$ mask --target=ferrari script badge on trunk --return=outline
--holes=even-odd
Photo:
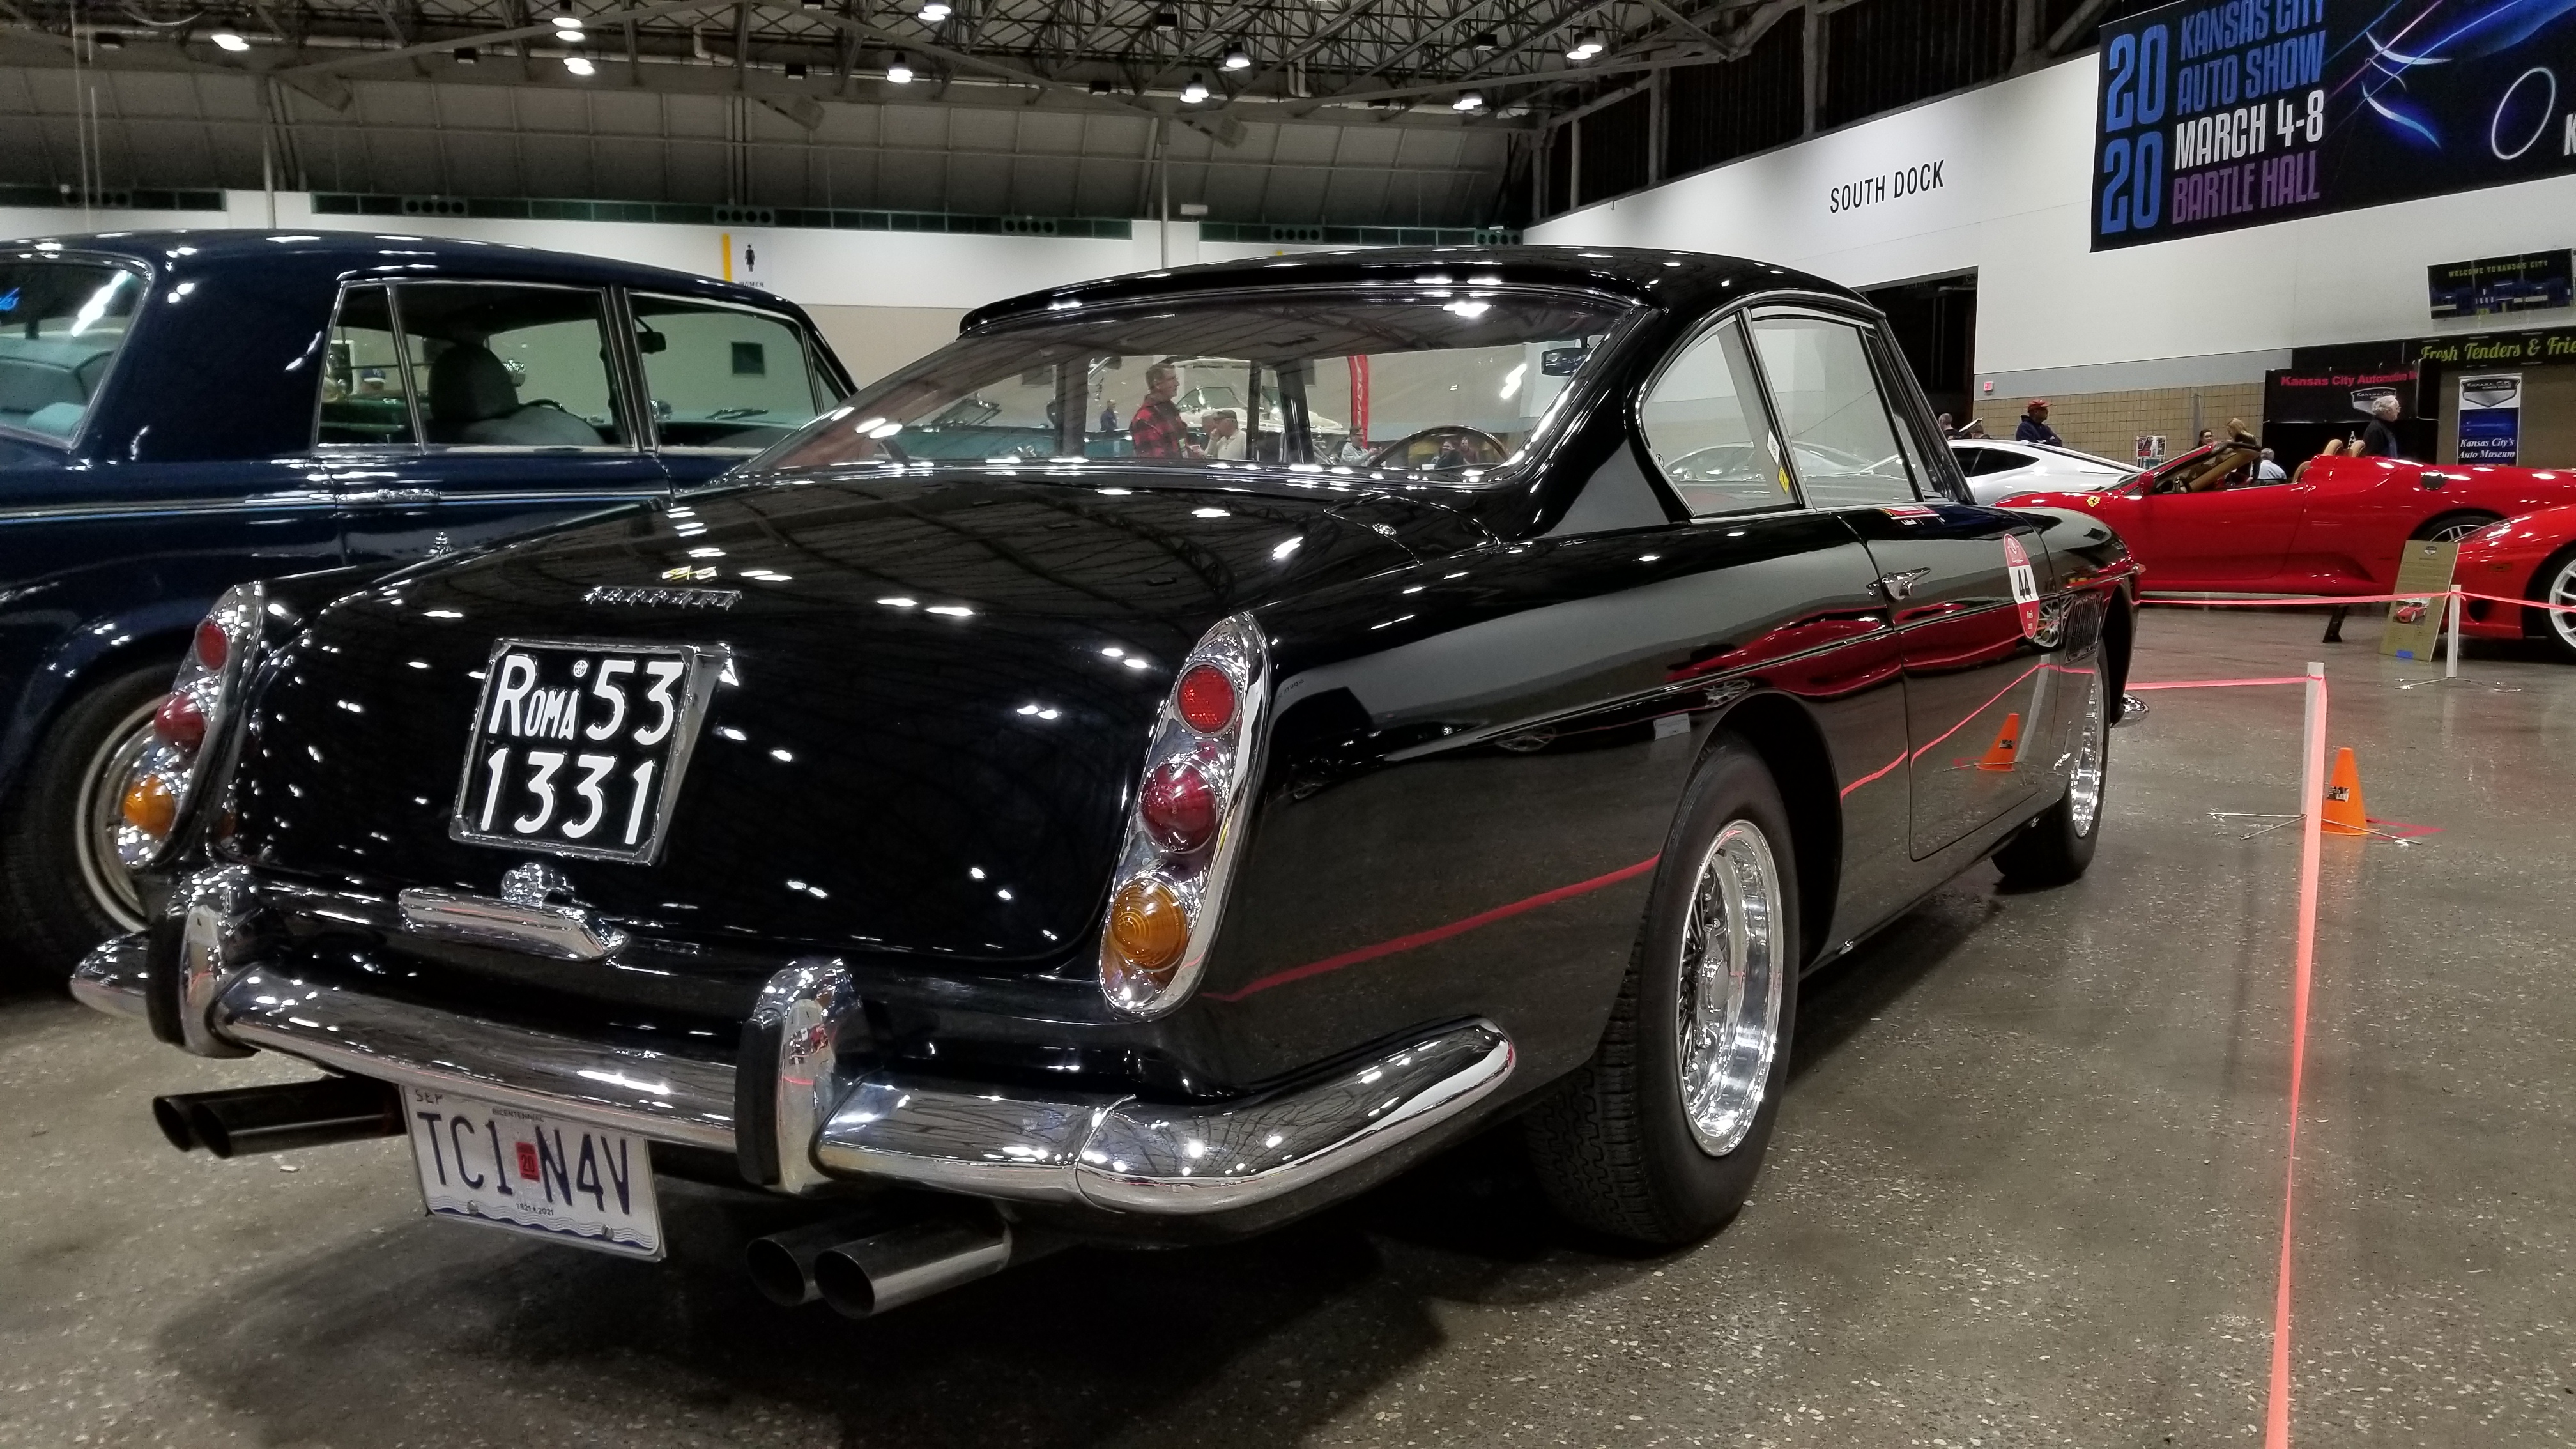
[[[619,606],[700,610],[729,610],[740,601],[741,591],[732,589],[656,586],[596,586],[584,594],[584,602],[596,606]]]

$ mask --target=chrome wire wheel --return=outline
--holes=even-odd
[[[2542,591],[2542,601],[2563,608],[2576,607],[2576,555],[2571,555],[2559,562]],[[2544,610],[2546,625],[2556,643],[2569,652],[2576,653],[2576,614],[2554,610]]]
[[[1685,1119],[1700,1150],[1721,1157],[1741,1145],[1760,1111],[1780,1039],[1785,973],[1790,967],[1781,885],[1775,856],[1761,829],[1742,817],[1725,824],[1701,861],[1691,896],[1680,965],[1678,1028],[1679,1083]]]
[[[84,764],[80,791],[81,811],[74,825],[73,849],[83,883],[97,907],[123,931],[141,930],[145,922],[139,891],[125,859],[133,851],[138,833],[123,818],[124,789],[134,766],[155,741],[151,722],[162,700],[155,698],[119,721]]]
[[[2067,799],[2069,822],[2076,837],[2090,836],[2097,820],[2103,791],[2105,746],[2104,690],[2099,674],[2093,675],[2088,690],[2081,736],[2069,776]]]

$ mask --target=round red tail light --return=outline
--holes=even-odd
[[[192,693],[181,691],[168,696],[154,715],[154,729],[161,739],[184,750],[193,751],[201,745],[205,732],[205,720],[200,706]]]
[[[1235,690],[1231,680],[1223,670],[1213,665],[1201,664],[1188,670],[1180,680],[1177,693],[1178,710],[1185,722],[1202,733],[1212,733],[1222,729],[1233,720],[1236,708]]]
[[[230,641],[223,628],[214,620],[210,618],[200,622],[195,631],[194,648],[197,660],[208,669],[221,670],[228,660]]]
[[[1218,794],[1206,771],[1196,759],[1186,758],[1164,762],[1148,774],[1139,808],[1148,833],[1167,851],[1183,854],[1199,852],[1212,842],[1217,831],[1220,811]]]

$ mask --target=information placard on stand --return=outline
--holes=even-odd
[[[2422,589],[2421,597],[2401,598],[2392,604],[2380,647],[2382,654],[2402,659],[2433,660],[2444,622],[2445,596],[2452,584],[2458,547],[2457,541],[2438,542],[2417,540],[2406,543],[2397,573],[2394,594],[2406,595]]]

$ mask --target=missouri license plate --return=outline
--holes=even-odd
[[[634,1257],[660,1260],[665,1251],[647,1141],[616,1132],[418,1088],[405,1088],[406,1107],[424,1201],[430,1216],[502,1228],[556,1241]]]
[[[722,653],[692,646],[653,646],[502,640],[490,657],[451,822],[451,837],[478,844],[643,863],[656,859]]]

